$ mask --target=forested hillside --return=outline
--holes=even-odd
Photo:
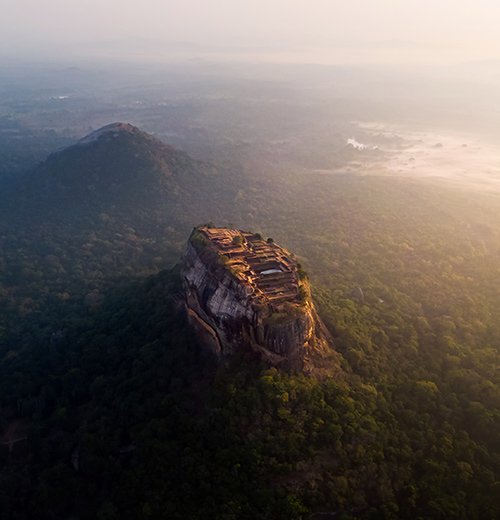
[[[499,394],[500,209],[498,197],[433,184],[394,178],[295,174],[251,178],[212,171],[187,186],[170,177],[165,185],[177,193],[175,198],[158,190],[157,177],[149,178],[139,200],[116,189],[112,200],[85,190],[85,212],[78,200],[71,204],[72,189],[64,189],[65,204],[60,204],[61,191],[43,192],[43,204],[35,191],[22,193],[22,211],[15,213],[16,199],[10,199],[0,225],[0,301],[1,311],[0,348],[1,422],[0,517],[8,519],[40,518],[123,519],[149,518],[192,519],[311,518],[324,511],[338,518],[457,518],[496,519],[500,513]],[[265,233],[297,253],[311,279],[315,299],[343,360],[343,379],[280,373],[244,356],[218,367],[190,335],[182,310],[177,264],[192,226],[209,220]]]

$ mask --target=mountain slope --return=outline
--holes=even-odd
[[[180,253],[193,226],[199,223],[213,221],[225,223],[230,215],[239,179],[230,172],[199,161],[128,124],[114,123],[92,133],[74,145],[54,153],[34,170],[14,180],[8,190],[0,191],[0,249],[2,253],[0,282],[10,286],[15,294],[22,289],[18,283],[27,272],[38,278],[45,270],[48,262],[53,262],[62,276],[43,278],[50,279],[50,292],[40,296],[44,302],[49,294],[78,293],[86,294],[101,286],[103,282],[119,275],[151,274],[178,261]]]
[[[175,215],[179,217],[188,205],[199,210],[200,217],[204,216],[203,210],[209,210],[213,204],[210,195],[217,192],[219,198],[232,189],[227,174],[223,183],[221,172],[211,165],[194,160],[185,153],[163,143],[152,136],[127,123],[112,123],[88,135],[74,145],[54,153],[15,186],[5,204],[9,212],[20,213],[25,218],[32,215],[39,219],[64,217],[71,220],[71,215],[93,214],[97,211],[118,211],[126,213],[158,213],[155,218]]]

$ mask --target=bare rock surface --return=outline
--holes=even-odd
[[[258,354],[271,365],[290,370],[304,370],[307,358],[314,353],[328,350],[329,334],[318,316],[311,297],[309,282],[292,254],[270,240],[265,240],[258,234],[227,228],[198,227],[194,229],[188,242],[183,270],[186,304],[190,321],[204,343],[219,357],[225,357],[240,349],[249,349]]]

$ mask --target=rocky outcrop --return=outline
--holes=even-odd
[[[194,230],[188,242],[183,271],[186,307],[190,321],[204,343],[219,357],[227,356],[240,349],[249,349],[258,354],[271,365],[293,370],[301,370],[308,352],[327,348],[327,333],[316,312],[310,293],[309,283],[292,255],[272,241],[264,241],[259,235],[231,229],[201,227]]]

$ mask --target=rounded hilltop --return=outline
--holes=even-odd
[[[312,300],[308,281],[293,254],[270,239],[264,240],[260,234],[236,229],[199,226],[193,230],[188,242],[183,272],[187,308],[189,317],[204,342],[220,357],[240,349],[245,349],[255,352],[272,365],[297,370],[303,369],[305,357],[311,350],[325,348],[327,333],[317,314]]]
[[[117,137],[121,134],[139,134],[144,133],[133,125],[129,123],[120,122],[116,122],[104,126],[92,132],[86,136],[79,140],[77,144],[82,145],[88,144],[96,141],[103,136],[110,136]]]

